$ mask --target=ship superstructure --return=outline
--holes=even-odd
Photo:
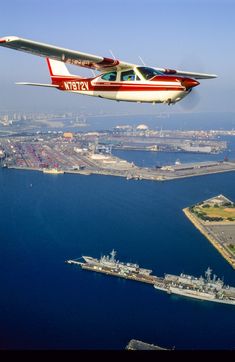
[[[155,288],[166,292],[169,294],[175,294],[203,300],[208,300],[221,303],[230,304],[235,304],[235,288],[225,285],[223,281],[214,274],[212,278],[212,269],[208,268],[205,272],[205,277],[200,276],[199,278],[189,275],[181,273],[179,276],[170,274],[165,274],[165,277],[157,281],[154,285]]]
[[[138,264],[120,262],[120,261],[115,259],[116,254],[116,250],[112,250],[110,254],[110,256],[103,256],[99,259],[97,259],[87,256],[82,256],[82,257],[88,265],[97,266],[97,267],[106,268],[119,272],[132,273],[147,275],[151,274],[152,270],[141,268],[140,268]]]
[[[143,282],[151,284],[155,284],[157,277],[150,275],[153,271],[149,269],[141,268],[138,264],[121,262],[115,258],[116,256],[116,251],[112,249],[110,255],[105,255],[98,259],[88,256],[82,256],[82,259],[86,262],[81,262],[77,260],[68,260],[67,263],[70,264],[75,264],[79,265],[83,269],[103,273],[110,275]]]

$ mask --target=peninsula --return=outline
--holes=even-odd
[[[229,263],[235,269],[235,203],[234,203],[223,195],[219,195],[209,199],[187,208],[183,209],[183,211],[185,214],[194,225],[212,244],[217,250]]]

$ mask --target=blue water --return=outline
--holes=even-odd
[[[185,272],[199,277],[209,265],[228,284],[235,285],[234,270],[184,216],[182,208],[221,193],[235,201],[235,173],[218,174],[166,182],[136,181],[116,177],[65,175],[47,175],[37,172],[0,169],[0,238],[1,242],[0,263],[1,296],[0,301],[0,349],[124,349],[129,340],[134,338],[170,348],[174,346],[178,349],[235,349],[235,306],[192,300],[165,294],[148,285],[85,271],[63,263],[67,259],[87,255],[98,257],[114,248],[118,251],[118,260],[136,262],[143,267],[153,269],[153,274],[176,273]]]
[[[133,162],[137,165],[141,167],[151,167],[174,164],[178,160],[182,163],[194,162],[213,161],[222,161],[226,157],[230,160],[235,160],[235,136],[224,136],[217,140],[227,141],[227,148],[224,152],[217,154],[203,154],[193,153],[171,152],[165,152],[133,151],[113,150],[113,154],[118,157],[123,158],[130,162]]]

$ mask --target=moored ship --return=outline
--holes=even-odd
[[[50,174],[64,174],[64,171],[56,168],[52,168],[50,169],[44,168],[43,171],[43,173]]]
[[[140,268],[138,264],[120,262],[120,261],[115,259],[116,254],[116,250],[112,250],[110,254],[110,256],[103,256],[99,259],[97,259],[87,256],[82,256],[82,257],[88,265],[95,266],[103,268],[106,268],[117,271],[129,273],[134,273],[146,275],[151,275],[149,274],[153,271],[148,269]]]
[[[112,250],[109,257],[105,255],[98,259],[88,256],[82,256],[82,259],[86,262],[81,262],[77,260],[67,260],[66,263],[71,264],[77,264],[83,269],[89,270],[114,276],[121,277],[126,279],[130,279],[146,283],[153,284],[157,281],[157,277],[150,275],[153,271],[149,269],[141,268],[138,264],[130,263],[125,263],[115,259],[116,251]]]
[[[214,274],[211,278],[212,273],[212,269],[208,268],[205,273],[205,277],[197,278],[193,276],[181,273],[179,276],[170,274],[166,274],[165,277],[158,281],[154,284],[154,288],[167,292],[169,294],[174,294],[192,298],[197,299],[211,301],[220,303],[231,304],[235,305],[235,288],[225,285],[222,280]]]

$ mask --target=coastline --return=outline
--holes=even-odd
[[[129,177],[127,170],[118,170],[104,169],[90,170],[92,169],[86,170],[66,170],[60,169],[65,174],[73,174],[90,175],[95,174],[93,175],[116,176],[121,177],[129,179],[138,180],[161,181],[161,182],[168,181],[173,181],[179,179],[189,178],[198,176],[202,176],[214,174],[231,172],[235,172],[235,165],[234,168],[225,170],[203,170],[200,174],[200,172],[192,174],[179,175],[175,174],[167,175],[161,175],[163,174],[156,175],[145,173],[141,173],[141,169],[140,171],[134,174]],[[35,167],[17,166],[8,166],[7,169],[12,169],[30,171],[36,171],[43,172],[43,169]]]
[[[198,220],[198,218],[196,217],[190,212],[188,207],[182,210],[186,216],[192,223],[209,241],[224,258],[232,267],[234,270],[235,268],[235,261],[233,260],[231,260],[231,256],[230,255],[225,248],[208,233],[203,226],[204,223]]]

